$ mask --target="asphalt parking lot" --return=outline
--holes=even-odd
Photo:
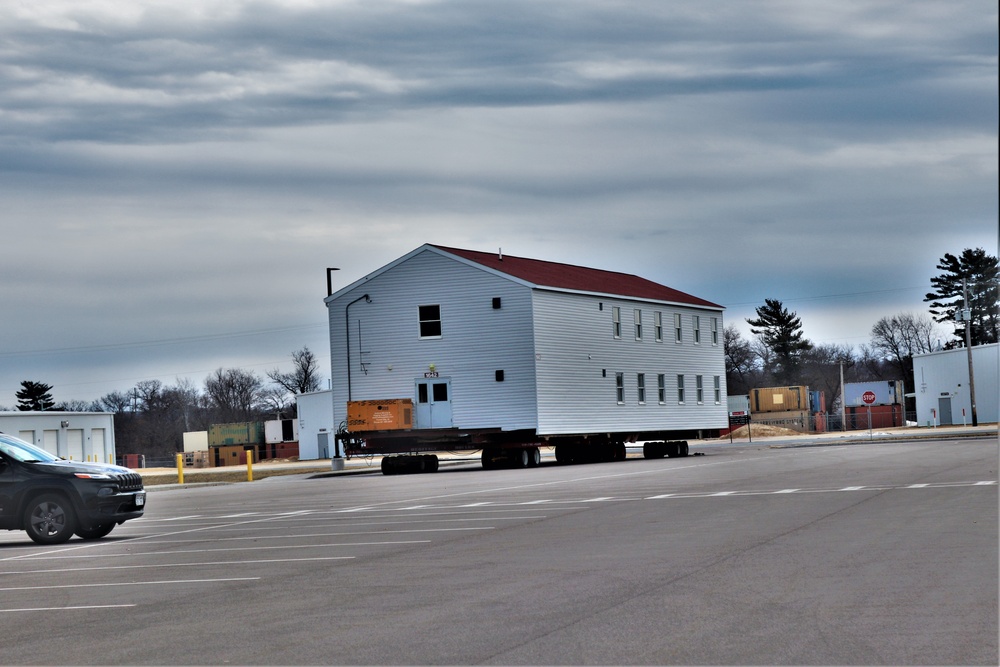
[[[996,664],[997,654],[997,438],[984,437],[933,441],[900,441],[814,447],[719,446],[696,457],[575,466],[544,465],[537,469],[482,471],[474,462],[426,475],[293,475],[240,484],[151,487],[147,516],[118,528],[106,540],[39,548],[17,533],[0,534],[0,618],[5,618],[4,662],[18,664]]]

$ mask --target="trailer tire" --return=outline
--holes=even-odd
[[[528,449],[520,449],[515,451],[511,459],[512,468],[527,468],[529,463]]]
[[[435,455],[427,455],[423,458],[425,458],[426,464],[425,468],[427,472],[437,472],[439,468],[439,458]]]
[[[538,447],[531,447],[527,449],[529,457],[528,464],[529,467],[538,467],[541,462],[541,458],[540,451]]]
[[[689,456],[689,445],[687,441],[682,441],[678,444],[680,444],[680,451],[679,455],[682,457],[686,457]]]
[[[666,454],[666,443],[660,442],[648,442],[643,445],[643,456],[647,459],[654,459],[663,458]]]

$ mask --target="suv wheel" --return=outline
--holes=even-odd
[[[102,538],[110,533],[116,525],[115,523],[110,523],[106,524],[98,525],[88,529],[81,528],[77,528],[76,535],[85,540],[93,540]]]
[[[24,517],[24,527],[29,537],[38,544],[57,544],[67,541],[74,534],[76,521],[73,510],[64,497],[53,494],[44,494],[31,500],[26,509]]]

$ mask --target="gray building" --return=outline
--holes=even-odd
[[[530,430],[541,436],[605,432],[722,429],[727,422],[722,306],[632,275],[556,263],[426,244],[327,297],[331,344],[333,423],[344,422],[348,400],[413,399],[415,428]]]
[[[954,425],[972,424],[972,410],[969,381],[968,349],[961,348],[917,355],[913,359],[917,419],[919,426]],[[978,423],[997,423],[1000,410],[1000,394],[998,390],[998,369],[1000,365],[1000,344],[991,344],[972,347],[977,414]]]

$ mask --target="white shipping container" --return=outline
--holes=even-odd
[[[845,406],[857,406],[866,405],[862,399],[863,394],[868,391],[874,392],[876,399],[873,405],[888,405],[901,404],[903,400],[903,381],[880,381],[853,383],[845,383]]]
[[[206,451],[209,449],[208,440],[208,431],[198,431],[194,432],[187,432],[183,433],[183,452],[190,453],[202,451]]]
[[[265,440],[266,444],[273,444],[285,442],[298,442],[298,420],[286,419],[284,420],[273,420],[264,422]]]

